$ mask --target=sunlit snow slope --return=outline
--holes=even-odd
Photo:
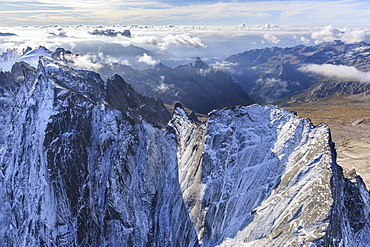
[[[331,141],[329,128],[325,125],[313,126],[308,119],[299,119],[295,114],[273,106],[254,106],[211,111],[206,123],[194,122],[178,104],[171,119],[161,102],[138,94],[118,75],[105,82],[96,73],[71,69],[46,58],[41,58],[37,70],[25,63],[16,63],[11,72],[0,73],[0,199],[0,245],[9,246],[308,246],[366,246],[370,245],[369,194],[359,176],[349,180],[343,177],[341,168],[336,164],[334,145]]]

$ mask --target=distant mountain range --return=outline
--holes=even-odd
[[[118,64],[105,64],[96,70],[104,78],[108,78],[115,73],[119,74],[132,85],[134,89],[143,94],[153,97],[157,97],[169,105],[178,100],[194,111],[201,113],[205,113],[212,109],[241,104],[246,105],[255,102],[263,104],[274,103],[276,104],[311,101],[334,95],[370,94],[370,77],[366,74],[370,69],[370,47],[367,43],[347,44],[340,41],[322,43],[314,46],[306,46],[302,45],[284,48],[274,47],[247,51],[229,57],[225,60],[232,68],[223,72],[221,68],[217,68],[206,64],[198,57],[194,64],[169,67],[159,63],[153,68],[138,69]],[[170,61],[169,54],[157,54],[138,47],[130,46],[124,52],[121,47],[117,52],[126,53],[128,57],[134,57],[138,54],[147,54],[157,61]],[[225,76],[224,72],[232,77]]]
[[[119,66],[119,68],[105,67],[98,70],[100,74],[107,75],[111,74],[115,71],[120,71],[120,75],[137,91],[141,94],[160,99],[165,103],[171,105],[178,101],[190,109],[198,113],[206,114],[212,110],[239,105],[251,105],[253,102],[246,93],[244,93],[240,85],[234,82],[231,76],[206,64],[198,57],[193,64],[183,65],[173,68],[159,64],[155,65],[153,69],[136,70],[128,66]]]
[[[370,45],[363,42],[356,44],[346,44],[340,41],[326,43],[322,43],[315,46],[300,46],[285,48],[276,47],[252,50],[228,57],[226,61],[233,64],[231,75],[235,81],[239,83],[245,92],[255,101],[261,103],[295,102],[300,101],[310,101],[336,94],[343,95],[360,94],[370,94],[370,79],[367,81],[362,78],[367,76],[365,72],[370,71]],[[312,65],[330,65],[320,70],[320,66],[312,67]],[[332,74],[327,72],[332,70]]]
[[[14,49],[0,56],[1,66],[9,69],[15,61],[24,61],[36,67],[39,56],[51,57],[55,60],[74,67],[93,70],[98,73],[106,80],[115,74],[119,75],[138,92],[147,96],[160,99],[166,104],[173,106],[177,101],[195,112],[205,114],[214,109],[220,109],[224,107],[257,103],[266,104],[270,103],[277,104],[312,101],[334,95],[366,95],[370,94],[370,60],[370,45],[363,42],[356,44],[346,44],[340,41],[324,43],[313,46],[300,46],[284,48],[276,47],[246,51],[242,53],[230,56],[224,62],[229,65],[229,69],[223,71],[222,67],[209,65],[203,62],[200,58],[196,58],[194,63],[172,67],[164,65],[158,61],[170,61],[172,55],[158,51],[150,51],[132,45],[125,47],[117,44],[95,43],[104,56],[90,61],[91,47],[82,46],[76,50],[86,51],[87,54],[75,54],[60,47],[52,52],[43,47],[33,50],[28,48],[22,55]],[[109,58],[115,54],[126,59],[129,64],[137,64],[133,67]],[[139,60],[146,65],[141,68]]]
[[[248,105],[254,103],[235,81],[231,77],[231,76],[206,64],[199,58],[196,59],[194,64],[183,65],[172,68],[159,63],[149,68],[140,70],[117,62],[103,61],[92,61],[84,54],[75,54],[60,47],[54,51],[50,51],[43,47],[36,49],[28,49],[21,54],[16,49],[3,54],[0,58],[1,65],[9,70],[12,64],[17,61],[24,61],[36,67],[40,56],[49,57],[66,65],[69,65],[77,69],[86,68],[92,69],[100,74],[103,79],[108,79],[117,73],[138,92],[141,94],[158,99],[169,105],[173,105],[177,102],[180,102],[191,110],[197,113],[206,114],[212,110],[239,105]],[[144,54],[154,61],[161,59],[165,53],[153,52],[134,46],[123,47],[120,45],[107,45],[99,48],[104,50],[104,55],[118,53],[130,60],[131,63]]]

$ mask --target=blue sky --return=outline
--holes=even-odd
[[[184,1],[166,0],[132,1],[108,0],[103,1],[89,0],[41,0],[32,2],[24,1],[0,0],[0,17],[2,26],[53,24],[67,25],[86,24],[98,25],[129,24],[164,25],[168,24],[205,25],[237,25],[243,23],[249,25],[264,24],[268,23],[280,25],[320,25],[353,26],[367,26],[370,21],[370,2],[363,0],[340,0],[336,1],[292,0],[287,1],[277,0],[270,1],[252,0],[217,1],[197,0]]]

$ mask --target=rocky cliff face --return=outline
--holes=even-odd
[[[12,72],[0,74],[1,92],[0,203],[0,238],[5,246],[231,246],[239,245],[252,246],[365,246],[369,245],[369,194],[360,178],[345,179],[340,168],[335,161],[335,152],[327,125],[314,126],[306,119],[300,119],[293,113],[271,106],[238,107],[210,112],[207,123],[194,122],[178,104],[171,119],[160,101],[155,101],[137,93],[117,75],[105,82],[94,72],[74,70],[42,57],[37,70],[24,63],[16,64]]]

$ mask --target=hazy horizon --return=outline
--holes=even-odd
[[[51,50],[62,47],[75,53],[91,55],[92,61],[103,60],[108,60],[127,65],[132,65],[125,59],[124,54],[111,53],[107,55],[109,48],[116,45],[126,46],[133,45],[152,51],[157,51],[171,58],[164,61],[160,59],[152,60],[147,56],[145,60],[141,59],[142,64],[148,61],[149,68],[160,61],[168,66],[173,66],[193,62],[196,57],[201,57],[206,63],[215,63],[223,60],[232,55],[249,50],[275,46],[284,47],[292,47],[298,45],[313,45],[328,41],[341,40],[346,43],[354,43],[363,41],[370,42],[370,28],[352,27],[337,27],[332,25],[322,26],[282,26],[270,24],[256,25],[241,24],[229,26],[207,26],[173,25],[152,26],[148,25],[112,25],[108,26],[100,25],[45,25],[10,27],[0,27],[0,54],[14,48],[23,49],[30,47],[34,49],[42,45]],[[125,30],[130,30],[130,35],[124,34]]]
[[[69,1],[41,0],[32,2],[26,1],[0,0],[0,17],[2,21],[0,28],[0,53],[13,48],[24,49],[28,47],[36,48],[41,45],[49,49],[62,47],[77,53],[87,51],[99,57],[100,47],[105,44],[133,45],[151,50],[169,53],[175,64],[189,62],[198,57],[210,62],[221,61],[231,55],[254,49],[277,46],[282,47],[290,47],[298,45],[311,45],[339,39],[347,43],[370,41],[370,29],[368,25],[370,18],[370,2],[363,0],[318,1],[312,0],[242,0],[218,1],[206,0],[181,2],[176,0],[152,0],[148,1],[136,0],[124,1],[108,0],[104,1],[84,0]],[[132,36],[123,35],[124,30],[130,30]]]

